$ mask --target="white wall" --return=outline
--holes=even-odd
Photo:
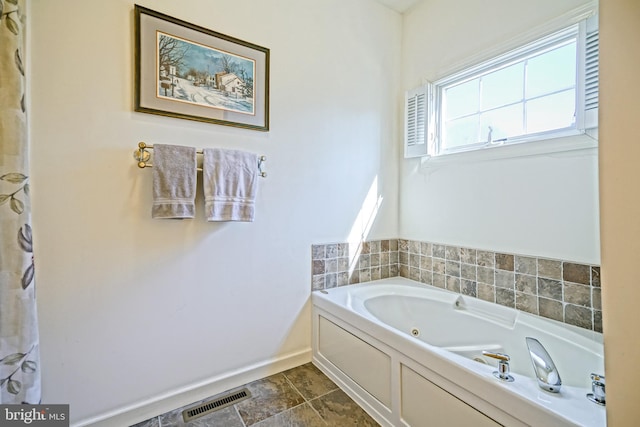
[[[152,398],[279,359],[281,366],[310,359],[310,244],[347,240],[362,203],[376,177],[382,204],[369,239],[397,237],[398,122],[401,28],[401,16],[370,0],[294,0],[234,1],[232,5],[220,0],[138,0],[140,5],[271,49],[271,132],[263,133],[133,112],[133,0],[32,0],[30,4],[32,184],[36,269],[40,322],[44,403],[71,403],[72,420],[76,425]],[[139,141],[243,149],[266,155],[268,178],[260,181],[255,223],[208,224],[203,218],[202,197],[198,197],[197,219],[181,221],[151,220],[151,170],[138,170],[131,154]]]
[[[597,151],[593,149],[557,155],[534,156],[496,160],[450,162],[426,169],[417,159],[401,160],[400,237],[520,254],[549,257],[595,264],[600,262],[599,252]],[[548,28],[562,15],[588,2],[581,0],[545,0],[535,1],[491,0],[487,1],[459,0],[454,8],[448,0],[424,0],[405,14],[403,26],[403,91],[423,84],[423,79],[434,81],[464,66],[486,58],[492,51],[513,49],[534,29]]]

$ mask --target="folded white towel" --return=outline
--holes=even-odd
[[[153,195],[152,218],[163,219],[171,219],[194,218],[195,214],[195,203],[197,164],[196,149],[192,147],[158,144],[154,144],[153,173]]]
[[[236,150],[214,149],[203,149],[203,186],[205,201],[205,213],[208,221],[253,221],[255,214],[255,198],[257,190],[258,166],[258,158],[256,154]]]

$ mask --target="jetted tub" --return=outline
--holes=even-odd
[[[600,334],[398,277],[326,290],[313,292],[313,360],[316,365],[384,426],[564,426],[606,426],[605,408],[588,400],[585,395],[591,392],[591,373],[604,375],[602,338]],[[536,380],[525,337],[533,337],[543,345],[555,363],[562,380],[560,393],[552,393],[542,390]],[[513,382],[504,382],[494,377],[498,362],[481,354],[483,350],[508,354]]]

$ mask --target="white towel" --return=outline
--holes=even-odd
[[[254,220],[255,212],[255,198],[257,190],[258,166],[258,158],[256,154],[235,150],[213,149],[203,149],[203,186],[205,201],[205,213],[208,221],[245,221],[250,222]]]
[[[194,218],[195,214],[195,203],[197,164],[196,149],[192,147],[158,144],[154,144],[153,173],[153,195],[152,218],[161,219],[171,219]]]

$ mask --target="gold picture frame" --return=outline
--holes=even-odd
[[[269,131],[269,49],[186,22],[135,4],[135,111],[261,131]]]

